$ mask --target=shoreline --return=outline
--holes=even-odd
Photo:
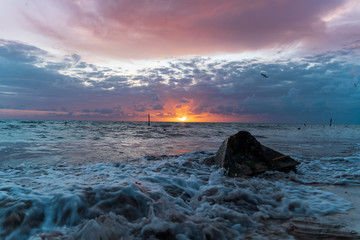
[[[332,193],[347,200],[347,201],[351,202],[353,207],[347,213],[338,213],[314,217],[300,217],[291,219],[283,225],[287,231],[297,239],[360,239],[360,186],[356,185],[318,185],[314,184],[313,186],[323,191]]]
[[[349,210],[349,212],[342,214],[334,214],[342,218],[342,220],[346,222],[350,228],[353,228],[359,235],[360,233],[360,220],[359,222],[360,216],[360,186],[358,185],[325,185],[320,187],[321,190],[333,193],[347,200],[352,203],[353,207],[353,208]]]

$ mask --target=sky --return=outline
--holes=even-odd
[[[154,121],[231,122],[294,123],[307,123],[328,124],[331,117],[334,124],[360,124],[360,1],[352,0],[180,0],[0,0],[0,119],[30,119],[147,121],[147,114]]]

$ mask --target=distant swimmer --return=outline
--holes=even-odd
[[[64,123],[65,127],[66,126],[68,122],[66,120]]]

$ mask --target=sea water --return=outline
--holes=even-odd
[[[360,126],[344,125],[251,124],[229,123],[153,123],[149,126],[143,122],[47,121],[0,121],[0,239],[182,239],[295,239],[281,224],[295,217],[322,216],[334,213],[347,213],[353,204],[334,194],[320,190],[316,185],[360,185]],[[214,155],[224,139],[241,130],[249,131],[263,144],[292,157],[300,162],[297,173],[268,172],[259,176],[246,178],[232,178],[224,176],[224,170],[203,164],[205,159]]]

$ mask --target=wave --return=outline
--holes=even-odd
[[[33,166],[24,164],[15,168],[2,169],[0,176],[2,183],[0,190],[0,238],[5,239],[159,239],[233,239],[244,238],[255,232],[265,238],[276,229],[278,233],[286,235],[286,230],[273,220],[281,221],[295,217],[308,216],[320,216],[332,213],[345,213],[352,207],[351,203],[333,194],[288,180],[288,175],[274,181],[263,176],[251,178],[231,178],[224,176],[223,170],[205,166],[202,162],[214,153],[206,152],[195,152],[177,156],[144,157],[129,163],[98,163],[78,166],[64,163],[45,167]],[[256,232],[261,227],[262,233]]]

